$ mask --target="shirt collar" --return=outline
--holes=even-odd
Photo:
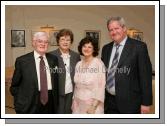
[[[61,53],[61,57],[65,59],[69,59],[70,57],[70,51],[69,49],[69,53],[64,53],[60,50],[62,49],[59,49]]]
[[[70,57],[70,55],[68,54],[62,53],[61,57],[64,59],[69,59]]]
[[[40,55],[41,56],[38,52],[34,50],[34,55],[35,59],[39,59]],[[46,59],[46,57],[47,56],[43,55],[43,59]]]
[[[126,42],[127,38],[127,35],[119,44],[120,46],[124,46]],[[114,43],[114,46],[116,46],[116,43]]]

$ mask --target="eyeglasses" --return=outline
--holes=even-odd
[[[39,39],[35,41],[38,42],[40,44],[45,43],[43,44],[48,44],[50,42],[46,41],[44,41]]]
[[[58,41],[65,42],[63,41],[70,42],[71,42],[71,39],[68,39],[62,38]]]

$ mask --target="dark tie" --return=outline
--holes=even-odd
[[[115,74],[118,62],[119,53],[118,48],[119,50],[120,45],[116,45],[116,51],[113,59],[112,64],[109,70],[107,78],[107,82],[105,83],[107,83],[106,87],[109,92],[110,88],[112,88],[115,84]]]
[[[40,60],[41,58],[40,63],[40,89],[41,87],[40,94],[40,100],[43,105],[45,105],[48,101],[48,92],[47,81],[46,70],[44,61],[42,56],[40,56]]]

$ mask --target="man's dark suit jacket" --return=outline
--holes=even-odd
[[[115,82],[116,100],[118,107],[119,111],[122,113],[132,113],[140,110],[140,106],[142,105],[146,105],[147,106],[152,104],[152,68],[150,60],[148,53],[146,44],[143,42],[132,39],[128,37],[121,54],[117,68],[118,68],[115,74]],[[102,52],[102,60],[104,63],[107,69],[108,69],[111,54],[114,42],[111,42],[103,47]],[[119,70],[125,68],[131,69],[130,70],[129,75],[128,73],[124,71],[124,72],[119,71]],[[108,106],[107,101],[105,101],[105,108]]]
[[[31,52],[16,59],[14,75],[13,76],[12,83],[10,89],[11,93],[14,97],[14,104],[16,113],[26,113],[24,114],[36,113],[37,107],[37,106],[39,99],[38,81],[35,62],[34,56],[34,52]],[[54,71],[55,72],[51,72],[51,73],[52,93],[54,98],[54,102],[53,100],[54,106],[54,113],[57,113],[58,99],[58,74]],[[58,67],[58,61],[56,57],[50,54],[46,54],[46,57],[50,68],[55,68],[57,65]]]

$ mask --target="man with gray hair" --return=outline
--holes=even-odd
[[[14,97],[14,104],[15,110],[17,114],[52,114],[57,113],[58,99],[58,75],[56,72],[52,72],[49,70],[58,66],[58,59],[54,56],[50,54],[46,53],[48,48],[48,36],[46,32],[38,32],[33,35],[33,38],[32,43],[34,50],[34,51],[24,55],[17,58],[15,64],[15,69],[14,74],[12,79],[12,83],[10,89],[11,93]]]
[[[127,30],[124,19],[121,17],[111,17],[107,22],[107,26],[109,33],[109,35],[113,41],[103,47],[102,52],[102,59],[107,69],[106,91],[104,107],[106,115],[107,114],[135,114],[140,113],[144,114],[150,112],[150,105],[152,105],[152,68],[146,45],[145,43],[128,37],[127,34]]]

